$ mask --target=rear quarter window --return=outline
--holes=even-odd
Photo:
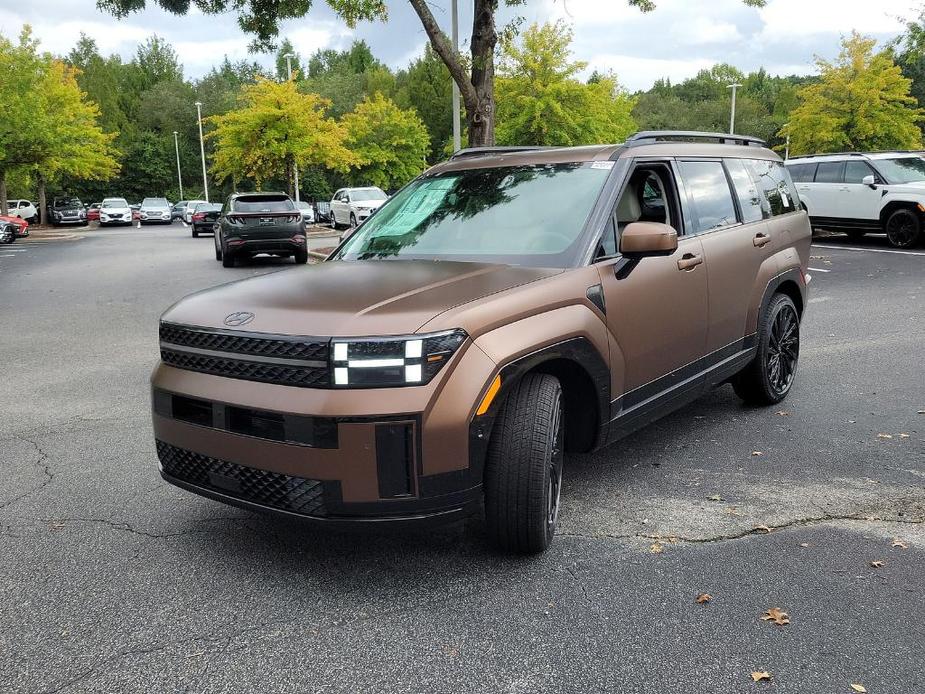
[[[815,163],[803,163],[801,164],[793,164],[786,167],[790,174],[793,181],[802,183],[805,182],[813,182],[815,176],[817,164]]]
[[[789,213],[798,209],[799,202],[787,171],[781,162],[772,160],[745,160],[745,165],[749,170],[758,188],[762,198],[762,208],[766,218]]]

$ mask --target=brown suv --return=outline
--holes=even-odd
[[[169,308],[160,324],[161,361],[152,377],[155,437],[163,478],[180,487],[225,502],[332,524],[406,523],[450,520],[483,508],[490,539],[507,550],[530,553],[547,548],[556,529],[564,450],[587,451],[606,445],[728,381],[748,403],[769,404],[782,400],[791,388],[798,357],[800,320],[805,306],[811,231],[795,190],[778,156],[754,138],[706,133],[645,132],[619,145],[545,149],[499,148],[461,151],[402,189],[319,266],[258,277],[197,293]]]

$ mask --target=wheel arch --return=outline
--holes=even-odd
[[[902,209],[906,209],[915,213],[921,217],[923,211],[922,204],[908,200],[892,199],[886,202],[881,208],[879,217],[881,228],[885,225],[888,218],[896,211]]]

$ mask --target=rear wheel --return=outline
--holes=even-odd
[[[784,399],[791,389],[798,361],[800,340],[799,329],[799,314],[791,298],[783,294],[774,294],[761,320],[758,332],[758,351],[754,359],[732,381],[735,392],[747,403],[758,405],[774,404]]]
[[[296,251],[294,255],[294,259],[296,264],[306,264],[308,261],[308,253],[307,249],[301,249]]]
[[[921,221],[919,215],[910,209],[900,209],[893,212],[886,221],[884,228],[890,245],[897,248],[910,248],[915,246],[921,238]]]
[[[214,243],[215,249],[215,257],[216,261],[222,261],[222,252],[221,245],[218,233],[216,231]]]
[[[191,236],[194,238],[198,238],[199,234],[199,233],[195,226],[191,226]]]
[[[228,268],[233,268],[235,265],[236,259],[234,255],[227,250],[224,250],[221,259],[223,267]]]
[[[487,453],[484,485],[486,525],[490,542],[507,551],[519,553],[535,553],[546,550],[554,537],[559,510],[563,463],[564,421],[562,410],[562,391],[558,379],[548,374],[531,373],[524,376],[504,403],[496,421]]]

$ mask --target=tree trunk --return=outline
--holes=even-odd
[[[47,224],[47,215],[46,182],[42,172],[37,172],[36,176],[38,189],[38,212],[40,225],[44,225]]]
[[[8,197],[6,179],[6,173],[5,169],[0,169],[0,212],[3,215],[9,215]]]
[[[475,0],[471,44],[472,65],[471,72],[471,83],[474,90],[474,98],[465,99],[469,142],[469,147],[492,146],[495,142],[494,63],[494,53],[497,42],[495,19],[498,0]]]

